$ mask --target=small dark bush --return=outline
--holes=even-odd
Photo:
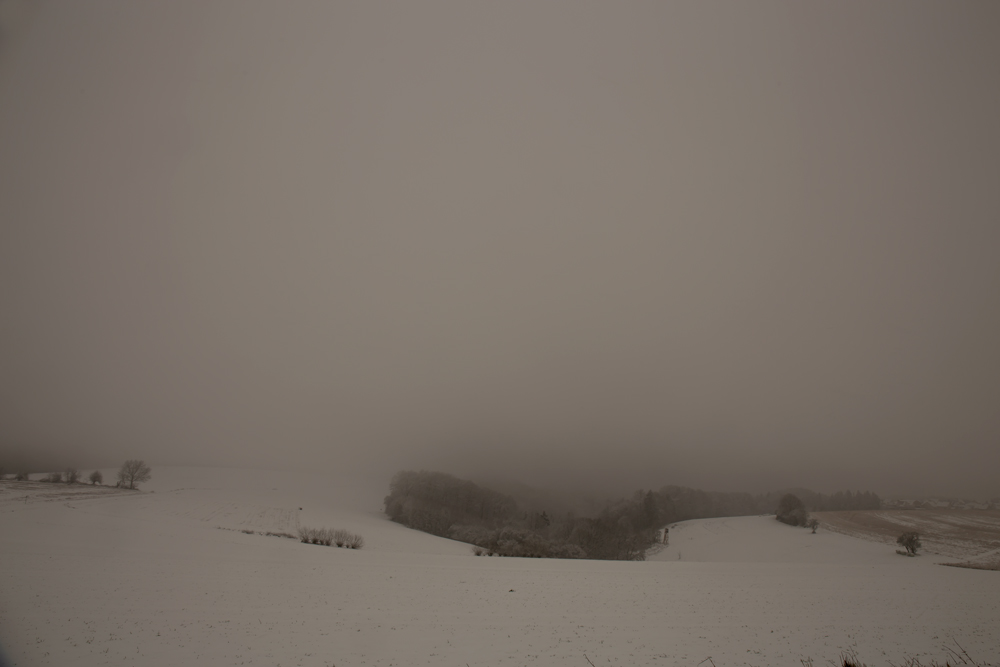
[[[103,474],[98,470],[94,470],[89,476],[89,481],[94,485],[99,484],[103,484]]]
[[[23,472],[16,472],[14,479],[17,481],[30,481],[30,474]]]
[[[907,555],[916,555],[918,549],[922,547],[919,537],[919,533],[912,531],[908,531],[900,535],[897,539],[897,543],[905,548]]]
[[[45,481],[52,483],[62,483],[62,473],[51,473]]]

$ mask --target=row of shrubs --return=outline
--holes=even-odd
[[[352,549],[361,549],[364,545],[364,540],[362,536],[350,532],[342,529],[318,528],[300,527],[298,532],[300,541],[304,543],[328,546],[334,546]]]
[[[489,529],[478,526],[461,525],[452,527],[448,535],[452,539],[473,544],[473,553],[477,556],[533,557],[544,558],[587,558],[587,554],[583,548],[576,544],[549,540],[531,530],[509,527],[498,529]]]
[[[70,468],[63,473],[51,473],[42,477],[36,481],[55,483],[63,483],[74,484],[80,482],[81,478],[81,474],[76,469]],[[103,483],[103,476],[101,472],[95,470],[88,478],[92,484],[99,484]],[[13,481],[31,481],[29,473],[23,472],[18,472],[13,475]],[[4,479],[4,474],[0,471],[0,479]]]
[[[77,470],[70,468],[64,473],[55,472],[41,478],[40,482],[76,484],[80,482],[81,478],[80,474]],[[94,470],[88,478],[92,485],[103,484],[103,476],[100,471]],[[25,473],[23,481],[28,481],[28,477]]]
[[[498,549],[493,549],[474,545],[471,550],[475,556],[500,557],[554,558],[569,559],[586,559],[586,552],[576,544],[558,544],[544,551],[528,551],[519,544],[502,544]]]
[[[250,535],[256,535],[276,537],[291,539],[298,539],[296,536],[286,532],[264,531],[258,531],[251,529],[236,529],[219,526],[218,528],[222,530],[239,530],[239,532]]]
[[[151,468],[142,460],[132,459],[124,462],[118,471],[116,487],[136,490],[139,483],[151,480]],[[81,483],[81,473],[75,467],[67,467],[64,472],[53,472],[37,481],[52,483],[63,483],[72,484]],[[98,470],[94,470],[87,478],[92,485],[103,484],[103,474]],[[30,475],[22,471],[14,474],[14,481],[30,481]],[[4,479],[5,474],[3,469],[0,465],[0,480]]]

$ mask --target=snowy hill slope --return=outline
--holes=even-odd
[[[810,658],[820,665],[851,648],[871,667],[914,657],[945,660],[944,645],[955,639],[983,663],[998,662],[1000,643],[1000,579],[995,573],[939,567],[929,558],[900,558],[882,545],[784,526],[765,516],[689,522],[672,531],[672,544],[648,563],[475,558],[467,545],[412,531],[387,521],[376,509],[381,489],[362,492],[320,476],[210,469],[157,469],[144,491],[75,499],[29,499],[3,489],[0,501],[0,641],[11,665],[385,665],[624,665],[697,665],[710,656],[715,665],[798,665]],[[292,527],[294,523],[331,526],[362,533],[368,545],[360,551],[305,545],[293,540],[239,532]]]
[[[668,545],[649,559],[660,561],[683,561],[725,563],[804,563],[885,565],[900,564],[893,548],[821,529],[814,535],[809,529],[793,527],[776,521],[773,515],[752,517],[732,517],[696,520],[679,523],[670,529]],[[922,563],[937,560],[932,558],[923,558]]]
[[[387,490],[378,483],[365,483],[349,476],[220,468],[158,468],[150,482],[141,487],[151,492],[125,506],[117,503],[114,511],[163,520],[195,520],[198,526],[296,533],[299,526],[340,528],[363,535],[367,551],[396,551],[408,553],[451,554],[467,555],[468,545],[410,530],[386,520],[381,511],[383,498]]]

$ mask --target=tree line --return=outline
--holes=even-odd
[[[644,559],[646,549],[656,541],[658,529],[665,518],[652,495],[618,503],[607,508],[596,517],[551,516],[546,512],[523,511],[512,497],[445,473],[405,471],[395,475],[390,484],[390,493],[385,499],[385,512],[391,520],[422,531],[476,545],[483,555],[631,560]]]
[[[669,524],[690,519],[765,514],[775,514],[783,493],[760,494],[711,492],[676,486],[664,486],[659,491],[641,490],[631,496],[608,504],[595,516],[585,517],[569,512],[559,515],[521,509],[513,497],[445,473],[424,471],[404,471],[396,474],[391,481],[389,495],[385,497],[385,511],[390,520],[421,531],[475,545],[478,554],[503,556],[643,560],[648,549],[658,542],[661,529]],[[816,511],[843,509],[876,509],[881,505],[878,496],[872,493],[839,492],[831,496],[797,489],[806,509]]]
[[[671,498],[677,512],[677,521],[700,518],[710,518],[730,516],[745,516],[761,514],[776,514],[782,498],[791,492],[801,500],[804,508],[807,512],[881,509],[881,499],[877,494],[870,492],[839,492],[829,495],[803,489],[757,494],[725,492],[711,492],[676,486],[665,486],[660,490],[660,494]]]
[[[132,459],[124,462],[117,472],[116,487],[132,489],[136,489],[138,484],[151,480],[151,469],[144,461]],[[74,484],[81,483],[81,474],[76,468],[68,467],[62,472],[50,473],[37,481],[53,483],[59,483]],[[103,473],[99,470],[94,470],[87,478],[91,485],[103,485]],[[30,473],[23,471],[19,471],[13,474],[13,481],[31,481]],[[4,478],[6,473],[0,465],[0,479]]]

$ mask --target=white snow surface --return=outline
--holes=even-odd
[[[305,666],[392,665],[710,665],[828,665],[850,650],[871,667],[912,659],[946,661],[959,644],[982,664],[1000,664],[1000,573],[938,566],[936,557],[904,558],[883,544],[786,526],[767,516],[690,521],[671,527],[670,544],[643,563],[474,557],[468,545],[427,535],[389,522],[379,510],[384,489],[373,489],[347,475],[278,473],[233,469],[154,468],[153,479],[140,492],[61,496],[0,485],[0,640],[9,665],[301,665]],[[299,525],[348,529],[365,537],[362,551],[309,545],[259,532],[294,532]]]

